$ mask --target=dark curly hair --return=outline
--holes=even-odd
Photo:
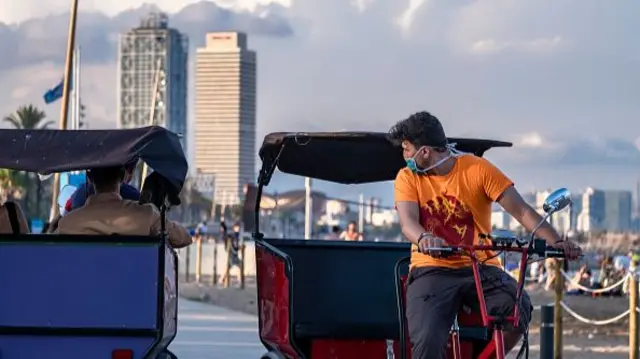
[[[401,144],[403,141],[407,141],[417,147],[427,146],[432,147],[439,151],[446,151],[447,139],[444,130],[438,118],[428,112],[424,111],[413,114],[405,119],[398,122],[391,128],[388,135],[390,140],[397,145]]]

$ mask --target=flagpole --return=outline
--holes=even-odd
[[[149,126],[155,125],[155,116],[157,101],[158,92],[162,74],[162,62],[159,57],[156,64],[156,70],[154,76],[154,81],[151,95],[152,101],[150,109]],[[148,167],[146,163],[142,164],[140,183],[140,188],[142,188],[143,183],[147,176],[148,171]]]
[[[75,43],[75,38],[77,14],[78,0],[72,0],[71,5],[68,32],[68,37],[63,85],[63,91],[60,115],[59,129],[63,130],[67,128],[70,83],[70,77],[72,69],[72,63],[73,51]],[[59,209],[57,204],[60,188],[60,174],[55,172],[54,177],[52,193],[52,203],[50,215],[50,221],[54,219],[59,213]]]
[[[74,60],[74,69],[72,79],[72,84],[74,96],[73,119],[73,124],[72,129],[79,130],[80,118],[80,112],[81,100],[80,96],[81,86],[80,60],[81,62],[80,53],[80,48],[78,45],[75,49],[73,58]]]

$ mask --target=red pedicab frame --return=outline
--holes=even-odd
[[[255,203],[251,197],[245,203],[246,207],[253,205],[253,236],[261,252],[274,254],[285,259],[287,254],[278,253],[278,249],[261,240],[265,237],[260,231],[259,222],[263,189],[270,181],[276,169],[286,173],[343,184],[360,184],[393,180],[400,169],[406,166],[400,146],[389,140],[386,133],[362,132],[318,132],[314,133],[273,133],[266,136],[259,152],[262,162],[255,194]],[[292,293],[286,298],[273,299],[274,293],[258,284],[258,295],[260,338],[267,349],[279,354],[275,356],[265,355],[264,358],[287,357],[298,358],[300,352],[292,338],[293,330],[289,313],[294,299]],[[512,143],[499,141],[478,139],[449,138],[449,143],[455,143],[458,150],[470,153],[480,157],[489,149],[495,147],[511,147]],[[274,323],[271,317],[267,324],[263,317],[262,298],[272,296],[270,304],[273,308],[271,314],[277,313],[280,323]],[[276,266],[277,275],[288,276],[293,269],[286,260]],[[270,338],[265,338],[266,333],[270,333]],[[261,263],[257,263],[259,273]],[[261,273],[256,280],[260,281]],[[286,285],[292,285],[287,281]]]
[[[487,235],[486,238],[492,241],[493,245],[462,245],[445,248],[434,249],[452,254],[469,256],[472,260],[472,268],[482,324],[485,328],[491,329],[492,338],[479,354],[476,359],[487,359],[496,354],[496,359],[504,359],[506,355],[504,344],[504,326],[510,324],[515,328],[519,326],[520,312],[520,301],[524,292],[525,275],[529,257],[532,254],[545,258],[564,258],[564,251],[547,246],[546,241],[533,238],[529,241],[519,241],[515,236],[493,236]],[[512,315],[502,318],[494,316],[488,314],[484,294],[478,260],[475,253],[479,251],[506,252],[515,252],[521,254],[516,296]],[[406,278],[401,275],[401,267],[408,264],[409,256],[399,261],[396,266],[396,293],[398,300],[400,344],[400,359],[408,359],[405,308],[405,298]],[[563,188],[551,194],[550,199],[555,193],[557,200],[551,204],[545,205],[546,214],[541,223],[547,220],[548,216],[560,210],[570,203],[569,192]],[[455,322],[450,332],[449,345],[451,359],[462,359],[468,356],[464,356],[458,333],[458,317]],[[466,319],[472,321],[477,318],[477,313],[462,313],[463,315],[467,314]],[[520,352],[526,351],[528,357],[528,339],[526,337]]]

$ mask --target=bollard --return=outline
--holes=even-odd
[[[245,289],[245,251],[246,247],[244,243],[243,243],[241,247],[241,258],[240,277],[240,287],[241,289]]]
[[[639,359],[638,348],[638,314],[637,310],[638,304],[638,281],[634,272],[629,277],[629,306],[630,310],[629,315],[629,359]]]
[[[198,235],[196,242],[196,268],[195,279],[197,283],[200,283],[201,279],[202,269],[202,237]]]
[[[217,284],[217,241],[215,237],[213,237],[213,268],[211,281],[211,285],[214,286]]]
[[[227,251],[227,260],[225,272],[223,278],[223,284],[225,288],[229,288],[231,280],[230,279],[231,261],[232,257],[231,250],[231,242],[228,246]]]
[[[190,248],[192,247],[188,246],[185,249],[184,247],[185,253],[185,281],[188,282],[190,281]]]
[[[562,317],[562,309],[561,302],[563,298],[564,288],[564,279],[561,272],[561,267],[562,261],[559,259],[554,259],[555,263],[554,273],[555,271],[555,290],[554,313],[554,338],[553,342],[554,346],[554,359],[562,359],[562,352],[563,344],[562,339],[563,334]]]
[[[541,307],[541,315],[540,338],[540,359],[554,359],[554,307],[550,305],[545,305]]]

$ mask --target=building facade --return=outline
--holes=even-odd
[[[582,209],[578,218],[577,230],[583,232],[600,231],[605,229],[605,195],[604,191],[593,188],[587,188],[582,195]]]
[[[217,203],[223,200],[232,203],[238,203],[242,200],[245,184],[256,182],[256,89],[257,85],[256,74],[256,53],[248,49],[246,34],[234,32],[207,33],[205,47],[197,49],[195,76],[195,167],[198,172],[215,175],[216,183],[215,195]]]
[[[631,191],[613,190],[604,191],[605,205],[604,211],[605,215],[604,225],[603,226],[607,231],[614,232],[621,232],[628,231],[633,229],[632,220],[633,196]]]
[[[117,73],[118,81],[118,113],[117,128],[136,128],[152,125],[160,125],[180,135],[183,147],[186,152],[187,123],[188,37],[177,30],[169,27],[167,14],[153,12],[141,20],[141,25],[119,36]]]

